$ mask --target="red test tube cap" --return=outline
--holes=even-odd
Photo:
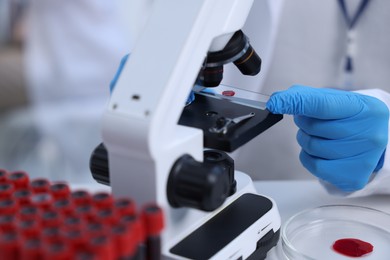
[[[40,217],[40,209],[32,205],[23,205],[25,206],[21,206],[18,213],[18,218],[21,220],[27,220],[31,219],[34,220]]]
[[[62,198],[57,200],[56,200],[53,205],[53,208],[54,210],[59,212],[65,216],[69,216],[74,215],[75,211],[75,206],[72,200],[67,198]]]
[[[132,199],[128,198],[120,198],[115,200],[114,205],[115,209],[119,212],[120,215],[136,214],[136,207],[135,203]]]
[[[112,229],[112,234],[115,245],[116,259],[129,259],[136,254],[138,247],[138,240],[133,226],[122,224],[117,224],[119,225],[115,225]]]
[[[74,259],[74,257],[75,251],[64,241],[56,241],[54,242],[50,242],[45,244],[45,246],[43,254],[43,259],[46,260],[53,260],[51,259],[60,260],[70,260]]]
[[[23,171],[14,171],[16,172],[11,172],[8,177],[9,181],[14,185],[15,189],[28,189],[30,180],[29,181],[29,177],[27,173]]]
[[[31,190],[27,189],[18,189],[13,193],[12,198],[16,200],[20,206],[30,205],[31,203],[31,198],[32,194]]]
[[[83,230],[79,228],[74,228],[72,229],[64,229],[62,232],[66,242],[70,245],[72,249],[76,251],[80,251],[85,250],[88,244],[89,238],[87,235],[87,233]]]
[[[142,213],[142,217],[144,222],[146,234],[147,236],[151,236],[160,235],[160,234],[164,227],[164,221],[163,212],[161,208],[155,204],[148,204],[143,207]]]
[[[13,260],[20,259],[19,256],[21,245],[21,240],[19,236],[16,232],[2,232],[4,233],[0,233],[0,259],[2,259],[9,260],[7,259]]]
[[[46,210],[42,212],[41,217],[41,225],[45,227],[58,227],[62,225],[63,223],[63,216],[58,212],[54,210]]]
[[[117,224],[119,221],[120,220],[118,212],[113,209],[108,208],[104,208],[97,211],[97,220],[107,225],[111,225],[110,226]]]
[[[37,179],[35,179],[30,183],[31,189],[32,189],[34,193],[49,193],[50,191],[50,183],[47,179],[41,178]]]
[[[0,183],[0,199],[9,198],[11,198],[13,193],[14,193],[15,189],[13,184],[11,183]]]
[[[67,228],[71,229],[76,228],[81,228],[81,229],[85,228],[87,222],[83,219],[80,217],[76,215],[69,215],[64,217],[64,227]]]
[[[31,238],[35,238],[39,236],[41,228],[40,223],[35,219],[27,219],[25,220],[20,220],[18,223],[18,229],[22,235],[23,237],[28,239]]]
[[[106,260],[115,260],[115,251],[114,246],[112,238],[111,240],[108,236],[100,235],[102,236],[98,236],[91,238],[89,245],[89,250],[95,254],[100,257],[97,259]]]
[[[18,205],[17,201],[10,199],[0,199],[0,215],[7,214],[16,214],[18,211]]]
[[[61,182],[57,183],[55,183],[50,186],[50,190],[52,195],[54,198],[55,199],[66,199],[70,197],[71,192],[69,187],[68,184]]]
[[[95,207],[99,209],[108,208],[112,208],[112,207],[114,204],[114,200],[112,195],[106,192],[98,192],[92,196],[92,202]]]
[[[101,236],[102,235],[107,235],[110,233],[108,228],[106,224],[105,226],[105,223],[94,221],[93,221],[86,224],[86,230],[89,237]]]
[[[43,257],[43,244],[39,238],[37,237],[31,237],[33,238],[28,238],[24,241],[22,246],[21,251],[20,259],[37,260],[41,260]]]
[[[78,205],[76,208],[76,215],[85,220],[86,221],[95,221],[97,217],[97,214],[96,209],[89,204],[85,204],[83,205]]]
[[[31,198],[32,205],[36,206],[41,209],[44,210],[48,210],[52,208],[54,200],[53,199],[52,195],[49,193],[36,193],[38,194],[34,194]]]
[[[2,232],[15,232],[17,229],[16,223],[15,222],[16,218],[14,214],[9,214],[11,215],[0,215],[0,236]]]
[[[0,183],[8,183],[8,171],[7,171],[4,169],[0,169]]]
[[[61,229],[60,227],[56,227],[52,226],[54,227],[43,227],[41,234],[41,238],[44,243],[51,243],[60,242],[63,240],[61,234]]]
[[[78,190],[71,192],[71,198],[72,200],[76,206],[81,205],[83,205],[90,204],[92,200],[91,196],[89,192],[84,190]]]

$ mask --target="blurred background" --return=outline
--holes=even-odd
[[[26,106],[28,101],[23,74],[22,63],[22,46],[24,35],[24,21],[27,4],[27,0],[0,0],[0,80],[0,110],[2,113],[9,109]]]
[[[69,1],[55,0],[0,0],[0,167],[9,171],[24,170],[33,177],[47,177],[53,180],[66,180],[73,183],[83,183],[93,181],[89,171],[89,157],[93,149],[101,142],[100,131],[100,119],[109,95],[109,84],[123,55],[129,52],[131,45],[129,34],[125,32],[122,20],[117,7],[118,1],[73,0]]]

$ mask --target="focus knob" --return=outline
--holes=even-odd
[[[108,157],[108,153],[103,143],[100,143],[95,149],[92,154],[90,158],[90,163],[89,167],[93,177],[97,182],[106,185],[110,186],[109,168]]]
[[[222,168],[224,174],[228,176],[230,189],[229,190],[229,196],[233,195],[236,191],[237,182],[236,182],[234,174],[235,170],[234,164],[234,160],[226,153],[222,151],[218,150],[213,150],[212,149],[204,151],[204,164],[210,164],[217,165]]]
[[[212,211],[222,205],[225,200],[230,194],[231,186],[229,180],[229,175],[225,173],[223,168],[218,165],[207,163],[202,163],[195,160],[189,155],[184,155],[177,160],[172,168],[168,179],[167,192],[168,201],[172,207],[189,207],[207,211]]]

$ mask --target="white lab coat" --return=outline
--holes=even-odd
[[[60,96],[72,101],[63,103],[69,121],[64,120],[66,116],[56,119],[57,113],[52,113],[51,119],[47,117],[40,117],[42,129],[54,135],[75,118],[71,117],[89,107],[89,112],[75,121],[75,125],[94,114],[92,122],[97,123],[99,113],[92,112],[102,104],[97,97],[88,104],[73,101],[92,96],[103,97],[108,93],[108,83],[115,71],[121,56],[128,52],[126,39],[120,37],[119,28],[110,1],[46,1],[32,1],[32,7],[37,9],[28,22],[42,26],[31,34],[32,39],[27,48],[27,78],[31,85],[32,93],[38,111],[46,110],[44,105]],[[256,77],[244,77],[232,66],[227,66],[224,80],[225,84],[246,88],[270,95],[274,91],[285,89],[294,84],[300,84],[319,87],[329,86],[340,87],[341,65],[344,57],[345,25],[336,0],[326,1],[298,0],[291,1],[277,0],[255,0],[253,8],[243,31],[250,37],[251,42],[263,60],[262,73]],[[244,146],[235,155],[237,168],[249,174],[255,179],[282,179],[313,178],[301,165],[298,158],[300,148],[295,139],[296,129],[291,116],[286,116],[282,121]],[[390,37],[386,26],[390,21],[390,2],[383,0],[372,1],[357,27],[356,86],[363,88],[378,88],[390,90],[387,84],[390,80],[390,52],[386,51],[390,43]],[[390,156],[387,152],[384,167],[364,190],[356,194],[362,195],[372,193],[390,193]],[[380,91],[371,90],[365,93],[376,96],[390,106],[390,96]],[[55,42],[48,41],[43,36],[50,31],[58,36]],[[66,74],[57,74],[54,65],[60,60]],[[52,13],[45,8],[55,8],[56,4],[61,4],[63,9]],[[69,23],[70,28],[63,31],[58,31],[62,23]],[[80,38],[80,45],[76,44],[73,39]],[[61,140],[62,136],[57,134],[57,139]],[[83,9],[83,4],[91,9]],[[85,160],[85,155],[78,158]],[[137,29],[131,28],[133,34]]]
[[[285,89],[294,84],[299,84],[318,87],[342,87],[342,67],[345,56],[346,26],[340,9],[336,0],[326,1],[296,0],[292,1],[276,0],[256,0],[244,30],[250,38],[253,45],[263,59],[263,68],[260,76],[253,79],[249,78],[244,79],[234,68],[230,67],[231,71],[225,74],[225,83],[229,85],[238,86],[270,95],[275,91]],[[390,52],[388,48],[390,44],[390,36],[388,26],[390,22],[390,2],[385,0],[371,1],[364,14],[356,25],[356,52],[354,60],[355,69],[354,80],[356,89],[365,89],[364,94],[375,96],[390,106],[389,84],[390,80]],[[255,179],[272,179],[285,178],[292,179],[309,177],[310,173],[301,165],[298,159],[300,148],[296,141],[297,128],[294,123],[291,116],[285,116],[283,120],[247,144],[235,155],[237,168],[248,173]],[[387,151],[384,165],[382,169],[364,190],[357,192],[352,195],[365,195],[373,193],[390,193],[390,155]],[[354,9],[361,1],[347,1],[348,7]],[[375,90],[375,88],[387,91]]]
[[[123,24],[119,15],[118,0],[97,1],[93,0],[73,0],[69,1],[55,0],[34,0],[29,3],[26,26],[25,61],[26,80],[32,105],[32,118],[31,122],[39,131],[41,138],[32,152],[37,158],[34,165],[25,165],[25,170],[34,176],[44,176],[55,180],[60,179],[76,182],[91,181],[91,176],[89,172],[89,158],[92,151],[101,141],[101,117],[110,94],[109,89],[109,84],[116,71],[122,56],[130,51],[130,40],[124,32]],[[64,163],[52,165],[53,160]]]

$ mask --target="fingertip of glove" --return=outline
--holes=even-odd
[[[272,113],[275,113],[275,106],[274,101],[272,97],[272,95],[268,101],[267,101],[266,105],[266,109]]]

